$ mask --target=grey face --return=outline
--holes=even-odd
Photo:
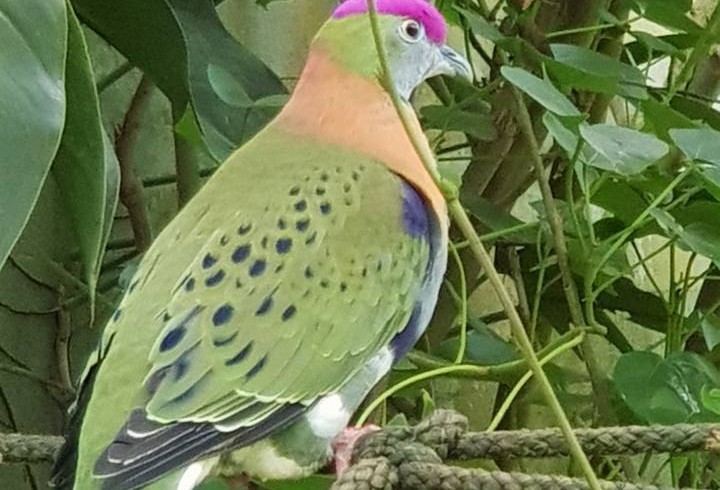
[[[459,76],[471,80],[472,74],[468,61],[461,55],[447,45],[437,44],[428,39],[423,26],[413,19],[400,19],[390,24],[390,30],[387,34],[386,42],[394,82],[400,95],[407,100],[415,88],[428,78],[439,75]]]

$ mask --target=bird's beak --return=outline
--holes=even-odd
[[[471,82],[473,77],[471,66],[466,58],[453,49],[446,45],[440,45],[437,50],[437,60],[433,71],[433,75],[446,75],[454,77],[462,77]]]

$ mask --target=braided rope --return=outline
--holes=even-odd
[[[489,433],[467,433],[467,418],[453,411],[440,410],[414,427],[387,427],[358,441],[353,454],[354,466],[344,473],[333,486],[333,490],[456,490],[490,489],[495,490],[549,489],[566,490],[583,490],[589,488],[584,480],[561,476],[495,472],[447,466],[441,462],[446,459],[465,459],[507,457],[542,457],[568,455],[565,441],[559,430],[552,429],[535,431],[526,430]],[[602,455],[719,450],[720,426],[715,424],[681,424],[673,426],[636,426],[600,429],[579,429],[576,433],[583,448],[588,454]],[[604,489],[641,490],[659,490],[657,486],[605,481],[601,483]]]
[[[59,436],[46,436],[14,434],[0,434],[0,463],[29,463],[52,462],[57,451],[64,441],[64,438]]]

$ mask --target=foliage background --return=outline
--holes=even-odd
[[[452,42],[473,58],[477,74],[475,86],[434,79],[414,99],[446,175],[461,185],[462,200],[487,244],[494,245],[496,264],[514,295],[535,348],[544,352],[565,347],[574,337],[587,336],[581,347],[558,356],[545,367],[574,426],[720,421],[720,376],[718,372],[720,227],[720,118],[712,105],[718,92],[720,16],[716,0],[578,0],[572,1],[510,0],[489,5],[469,0],[437,1],[453,25]],[[309,40],[336,3],[332,0],[228,0],[218,7],[223,27],[211,2],[183,0],[72,0],[0,0],[0,70],[5,74],[0,81],[0,267],[0,432],[60,434],[76,380],[140,253],[234,146],[241,144],[278,110],[301,69]],[[532,381],[521,389],[507,410],[502,406],[526,368],[505,364],[519,358],[501,309],[458,234],[454,234],[463,266],[452,265],[433,324],[409,362],[402,363],[378,391],[433,367],[457,362],[458,347],[465,345],[461,362],[493,366],[492,376],[449,378],[418,384],[395,395],[373,416],[378,422],[416,420],[436,406],[453,407],[470,416],[473,429],[539,427],[555,424]],[[603,478],[718,489],[712,456],[600,458],[592,462]],[[557,210],[542,197],[532,165],[533,146],[521,133],[512,84],[523,91]],[[11,490],[42,489],[50,473],[46,465],[0,465],[0,484]],[[482,462],[485,467],[576,474],[578,470],[566,460]],[[564,271],[579,291],[579,301],[561,285]],[[293,488],[319,488],[327,479],[297,483]],[[515,68],[503,68],[501,52],[509,55]]]

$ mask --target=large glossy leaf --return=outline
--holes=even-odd
[[[626,176],[636,174],[641,172],[664,156],[668,151],[668,147],[665,143],[651,135],[628,128],[605,124],[597,124],[595,125],[581,125],[580,132],[585,141],[604,158],[591,162],[593,166],[607,170],[613,171]]]
[[[64,0],[0,0],[0,92],[0,174],[0,267],[2,267],[28,219],[40,192],[59,143],[65,117],[64,62],[67,39],[66,5]]]
[[[637,99],[647,99],[647,93],[644,87],[645,77],[638,69],[608,56],[582,47],[564,44],[552,44],[550,46],[555,62],[547,62],[547,67],[550,72],[562,85],[579,89],[619,95]]]
[[[613,374],[613,382],[618,392],[627,405],[639,418],[648,423],[670,424],[704,420],[717,420],[717,416],[704,408],[700,398],[703,388],[714,388],[719,386],[720,376],[715,368],[701,357],[694,354],[682,352],[673,354],[665,359],[654,353],[637,351],[623,354],[618,361]]]
[[[267,98],[286,93],[286,89],[277,76],[256,57],[235,40],[225,29],[210,2],[193,0],[168,0],[179,23],[186,44],[188,72],[187,77],[191,100],[197,116],[198,123],[210,151],[215,158],[222,161],[236,148],[263,127],[278,112],[279,104],[267,103]]]
[[[261,61],[232,38],[224,28],[211,2],[204,0],[128,0],[121,2],[110,0],[73,0],[80,17],[118,49],[133,63],[145,71],[172,101],[175,110],[182,111],[188,101],[192,102],[206,145],[217,160],[222,160],[235,148],[255,134],[277,111],[279,106],[257,102],[273,95],[287,93],[284,85]],[[133,27],[133,34],[128,36],[128,25]]]
[[[580,117],[581,115],[579,111],[568,98],[563,95],[550,81],[539,78],[523,69],[506,66],[502,66],[501,71],[502,75],[511,83],[535,100],[548,110],[560,116],[567,116]]]
[[[64,203],[73,225],[84,268],[85,279],[92,293],[95,289],[108,228],[107,219],[111,220],[116,197],[107,195],[107,172],[106,155],[113,152],[104,136],[94,78],[86,43],[79,22],[69,6],[68,11],[68,52],[66,64],[66,89],[68,108],[63,136],[53,167],[53,174],[59,185]]]

